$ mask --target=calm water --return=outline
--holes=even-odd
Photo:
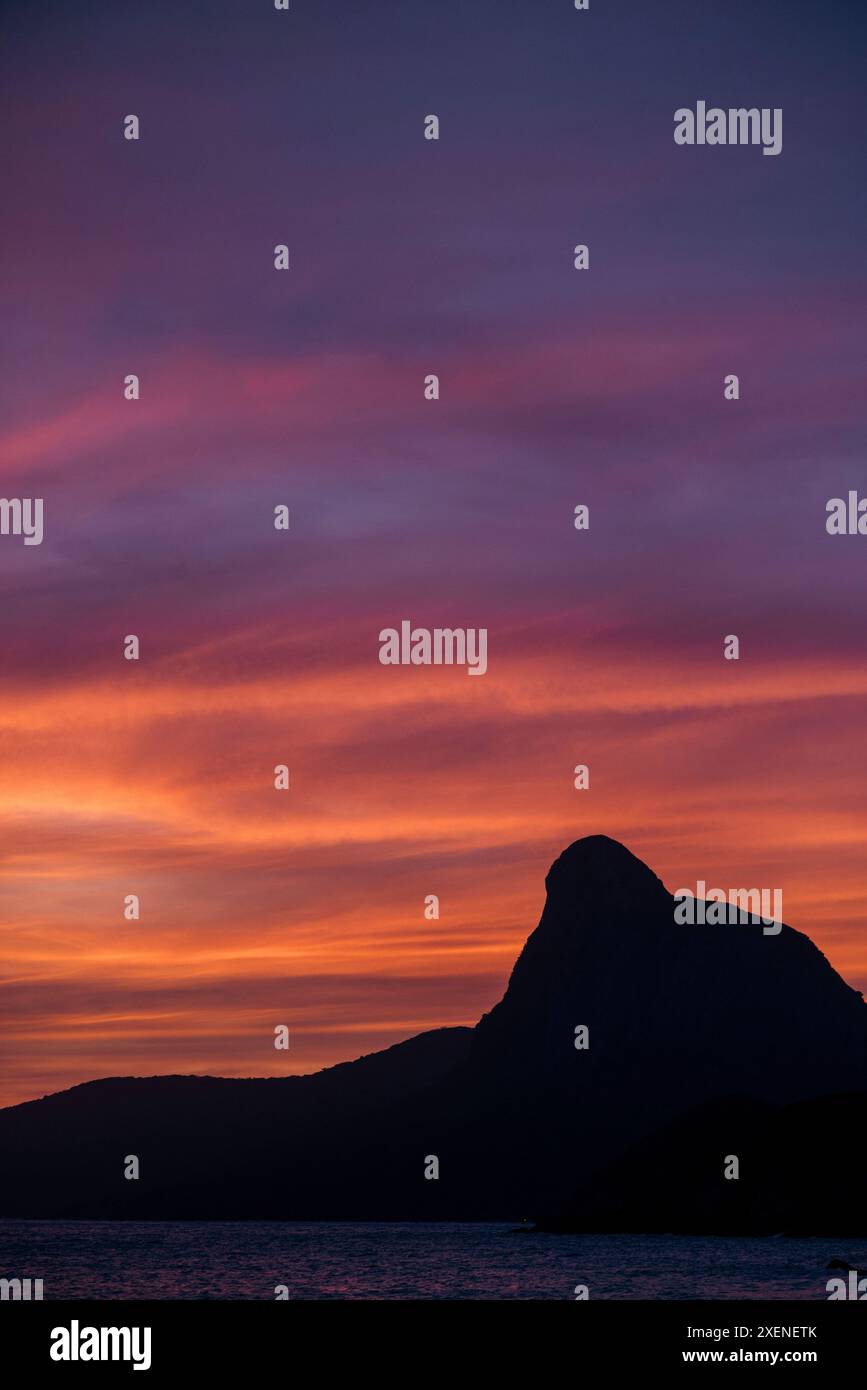
[[[45,1299],[273,1299],[276,1284],[286,1284],[291,1299],[571,1299],[576,1283],[588,1284],[591,1299],[825,1299],[826,1262],[835,1255],[867,1268],[867,1241],[769,1238],[747,1240],[670,1237],[519,1235],[498,1224],[211,1223],[189,1222],[148,1223],[0,1221],[0,1277],[42,1277]]]

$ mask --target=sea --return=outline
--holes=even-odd
[[[769,1238],[535,1234],[498,1223],[198,1222],[0,1221],[0,1277],[42,1279],[44,1299],[153,1300],[575,1300],[585,1287],[590,1300],[827,1300],[826,1282],[840,1272],[826,1269],[834,1257],[867,1271],[867,1240]]]

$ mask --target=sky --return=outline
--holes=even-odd
[[[573,839],[602,832],[622,840],[673,889],[694,884],[782,889],[784,920],[813,938],[851,985],[867,990],[865,846],[867,538],[826,534],[826,501],[866,487],[863,8],[857,4],[596,0],[581,14],[567,1],[294,0],[286,13],[261,0],[75,6],[6,2],[0,19],[3,215],[0,238],[0,494],[45,499],[44,543],[0,535],[0,1104],[18,1103],[98,1076],[195,1072],[237,1076],[310,1072],[442,1025],[473,1023],[502,996],[514,958],[540,916],[547,867]],[[783,150],[675,146],[672,113],[695,103],[783,108]],[[379,664],[379,631],[412,624],[488,629],[488,672]],[[141,400],[124,400],[126,374],[140,375]],[[574,270],[575,244],[590,246],[590,270]],[[722,659],[726,635],[739,635],[740,660]],[[122,138],[127,114],[140,116],[140,140]],[[740,400],[723,399],[726,374],[739,375]],[[140,636],[140,661],[122,658],[129,633]],[[289,791],[274,790],[274,766],[290,767]],[[290,270],[274,270],[274,245],[286,243]],[[573,787],[577,763],[590,766],[590,790]],[[440,400],[423,398],[427,374],[440,376]],[[590,507],[590,530],[574,530],[576,505]],[[124,897],[135,893],[142,918],[124,920]],[[291,508],[289,532],[273,529],[279,504]],[[440,117],[440,140],[423,139],[429,113]],[[287,1053],[272,1046],[278,1024],[291,1030]],[[423,916],[428,894],[440,897],[439,921]]]

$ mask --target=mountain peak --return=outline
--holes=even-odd
[[[603,834],[595,834],[582,837],[566,847],[554,862],[553,868],[563,862],[588,865],[616,864],[620,867],[631,861],[647,868],[622,842]]]
[[[549,902],[559,906],[604,897],[610,909],[622,895],[628,897],[631,908],[635,906],[635,894],[658,896],[667,893],[662,883],[649,867],[620,842],[605,835],[594,835],[581,838],[567,847],[552,864],[545,879]]]
[[[514,967],[504,997],[477,1025],[472,1056],[479,1066],[517,1078],[523,1071],[530,1085],[560,1085],[585,1098],[602,1085],[622,1088],[634,1120],[650,1124],[655,1114],[726,1093],[740,1093],[779,1103],[863,1086],[867,1061],[867,1009],[806,937],[787,928],[773,938],[748,925],[690,926],[674,921],[674,899],[654,872],[619,841],[595,834],[574,842],[554,861],[546,877],[547,897],[538,926],[528,939]],[[586,1026],[593,1041],[579,1069],[569,1049],[577,1024]],[[667,1059],[667,1066],[645,1068],[643,1058],[651,1038],[658,1057]]]

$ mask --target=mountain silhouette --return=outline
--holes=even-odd
[[[867,1099],[867,1007],[807,937],[784,925],[778,935],[764,935],[761,925],[681,925],[674,921],[674,899],[650,869],[615,840],[593,835],[569,846],[548,871],[545,910],[514,966],[505,996],[474,1028],[443,1028],[312,1076],[241,1080],[181,1076],[106,1079],[0,1111],[0,1215],[36,1217],[331,1219],[536,1219],[547,1229],[763,1231],[796,1228],[853,1236],[864,1223],[854,1152],[863,1156]],[[732,1154],[742,1163],[738,1180],[724,1178],[724,1160]],[[139,1180],[123,1178],[125,1157],[140,1158]],[[439,1179],[423,1176],[430,1155],[439,1159]],[[588,1029],[586,1048],[575,1047],[578,1028]]]

